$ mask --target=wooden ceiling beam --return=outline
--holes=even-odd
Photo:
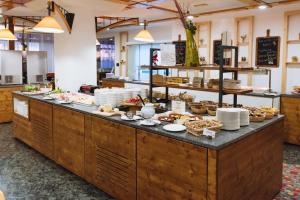
[[[139,21],[139,19],[137,18],[129,18],[131,19],[127,19],[116,22],[106,26],[102,27],[97,30],[97,33],[104,31],[108,29],[111,29],[123,26],[138,25]]]

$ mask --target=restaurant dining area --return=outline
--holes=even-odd
[[[0,200],[300,200],[300,0],[48,0],[0,0]]]

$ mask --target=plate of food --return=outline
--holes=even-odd
[[[187,132],[195,136],[201,136],[203,133],[204,129],[206,129],[218,132],[222,127],[223,126],[222,123],[216,120],[196,120],[198,121],[194,121],[188,122],[185,124],[187,128]]]
[[[170,132],[181,132],[186,130],[186,126],[178,124],[170,124],[163,126],[163,129]]]

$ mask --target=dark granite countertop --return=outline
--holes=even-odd
[[[156,134],[157,134],[172,138],[192,144],[216,150],[221,149],[250,135],[268,126],[269,126],[278,121],[283,120],[284,116],[281,115],[270,120],[267,120],[261,123],[251,123],[248,127],[243,127],[237,131],[220,131],[214,139],[209,139],[204,136],[196,137],[185,132],[174,133],[163,130],[162,127],[164,123],[155,127],[148,127],[140,125],[139,122],[130,122],[121,120],[120,116],[106,117],[94,114],[92,113],[98,108],[95,106],[89,106],[77,104],[73,103],[73,104],[64,105],[60,104],[53,100],[42,100],[43,96],[39,95],[32,95],[34,96],[25,95],[20,92],[14,92],[20,95],[29,97],[33,99],[63,107],[69,109],[86,114],[92,115],[118,123],[142,130]]]

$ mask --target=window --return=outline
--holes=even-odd
[[[128,46],[128,57],[129,57],[128,61],[129,61],[128,65],[129,69],[129,77],[134,80],[147,81],[149,81],[149,69],[146,67],[142,67],[145,66],[149,66],[150,64],[150,49],[153,48],[160,48],[160,44],[139,44],[137,45],[132,45]],[[161,74],[165,73],[161,70],[160,71],[160,75]]]
[[[99,72],[109,72],[114,68],[115,64],[115,45],[114,38],[102,38],[104,39],[100,39],[100,45],[97,46],[97,68]]]
[[[24,36],[24,41],[28,48],[26,49],[29,51],[46,51],[48,56],[48,72],[54,72],[54,38],[53,34],[37,33],[25,33]],[[18,40],[15,43],[15,50],[20,51],[24,50],[23,49],[22,47],[23,33],[15,33],[16,36]],[[0,50],[8,50],[8,41],[0,41]]]

